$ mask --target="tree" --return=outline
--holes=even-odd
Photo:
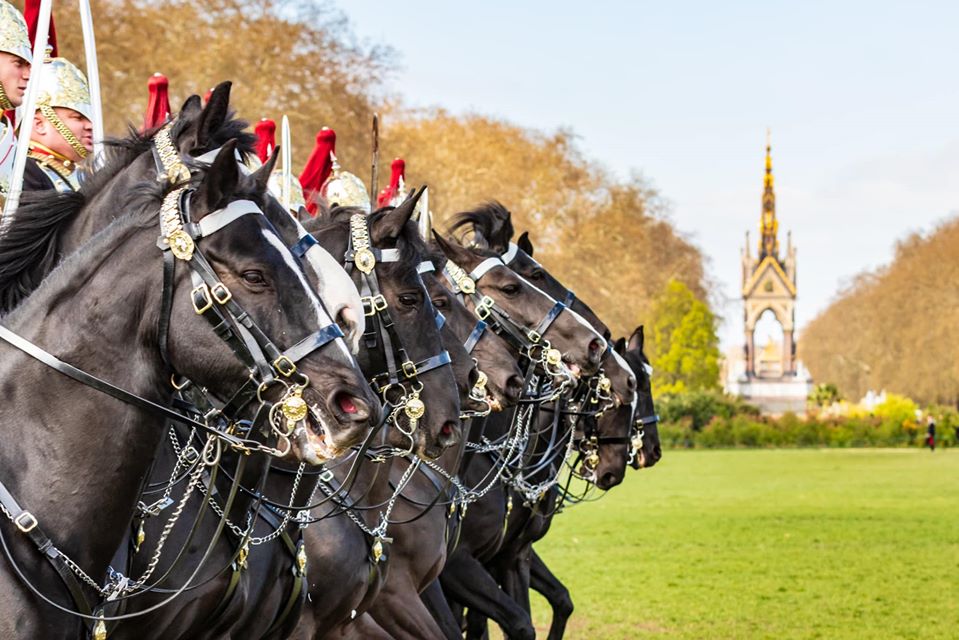
[[[676,279],[669,281],[662,295],[657,299],[652,311],[651,360],[655,373],[652,379],[655,393],[680,393],[686,391],[713,390],[719,387],[719,341],[716,330],[717,319],[706,303],[696,298],[686,285]]]
[[[809,396],[808,401],[819,407],[828,407],[842,399],[841,395],[835,384],[831,383],[818,383]]]

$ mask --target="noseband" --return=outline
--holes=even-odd
[[[350,217],[350,238],[344,258],[344,266],[350,275],[359,280],[358,287],[365,314],[368,320],[363,339],[364,345],[369,352],[380,351],[386,369],[370,379],[372,386],[394,410],[389,417],[393,423],[410,441],[409,454],[414,446],[413,435],[427,408],[420,396],[423,386],[418,377],[440,367],[452,365],[449,353],[445,350],[417,362],[411,360],[401,340],[390,312],[388,303],[382,292],[376,272],[376,265],[380,263],[400,262],[400,249],[379,249],[371,245],[369,216],[357,212]],[[425,288],[420,281],[424,294],[424,302],[434,314],[438,325],[442,316],[437,316]],[[398,421],[400,409],[408,420],[408,428],[403,428]],[[391,392],[400,395],[390,397]]]
[[[468,273],[448,258],[443,271],[453,290],[465,302],[466,298],[473,301],[475,312],[482,324],[477,324],[466,343],[467,350],[471,351],[487,329],[491,329],[532,361],[540,361],[548,371],[555,370],[561,366],[562,356],[560,351],[551,347],[543,337],[566,307],[562,302],[556,302],[534,329],[530,329],[514,321],[507,312],[490,297],[479,293],[476,285],[489,271],[498,266],[507,267],[499,257],[491,257],[482,261],[473,271]]]

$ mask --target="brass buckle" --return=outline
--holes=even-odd
[[[23,511],[13,520],[18,529],[23,533],[27,533],[34,529],[38,524],[37,519],[29,512]]]
[[[403,372],[407,378],[412,378],[416,376],[418,372],[416,365],[411,361],[405,361],[401,366]]]
[[[204,283],[191,290],[191,301],[195,311],[198,315],[202,315],[207,311],[212,308],[213,304],[209,289],[205,283]],[[202,294],[204,301],[203,305],[198,307],[197,298],[197,294]]]
[[[527,337],[531,343],[538,343],[542,337],[539,333],[534,330],[529,330],[527,334]]]
[[[368,317],[374,315],[375,313],[384,311],[389,306],[385,298],[382,294],[374,295],[360,298],[364,308],[364,315]]]
[[[296,366],[290,358],[285,355],[280,355],[273,363],[274,368],[285,377],[291,377],[296,371]]]
[[[232,298],[232,294],[225,284],[218,282],[210,288],[210,292],[213,298],[218,304],[223,305],[230,301]]]
[[[492,308],[495,304],[494,300],[488,296],[483,296],[479,304],[476,309],[477,316],[482,320],[486,320],[489,316],[491,314]]]

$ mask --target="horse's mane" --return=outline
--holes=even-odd
[[[126,138],[114,138],[106,141],[106,159],[102,168],[85,175],[84,183],[78,192],[60,193],[55,190],[25,192],[14,217],[0,235],[0,313],[8,312],[34,290],[63,257],[59,250],[61,232],[92,199],[105,188],[110,181],[139,157],[150,150],[152,139],[158,128],[140,132],[130,126]],[[238,150],[246,156],[254,152],[255,136],[245,131],[248,125],[245,121],[236,119],[232,110],[216,130],[210,132],[210,146],[215,149],[235,138]],[[190,118],[177,118],[170,134],[176,141],[199,117],[199,113]]]
[[[483,249],[490,248],[501,253],[507,250],[514,231],[509,210],[498,201],[491,200],[471,210],[459,213],[453,216],[449,232],[459,239],[461,244],[466,244],[465,237],[469,230],[473,232],[472,243]],[[483,240],[487,246],[483,246]]]
[[[416,264],[429,258],[429,253],[426,245],[414,224],[408,221],[404,226],[396,247],[399,251],[401,260],[412,262]],[[336,205],[328,209],[321,209],[314,224],[326,226],[345,226],[348,233],[350,217],[357,213],[365,213],[364,209],[357,207]],[[374,226],[376,222],[395,209],[395,207],[388,206],[379,209],[368,215],[370,219],[370,227]],[[314,226],[310,225],[308,229]]]
[[[154,227],[159,230],[159,208],[165,194],[183,184],[160,183],[154,180],[144,180],[133,185],[124,209],[125,213],[97,232],[77,250],[57,263],[52,265],[48,273],[28,291],[22,293],[18,302],[53,287],[58,288],[66,281],[76,276],[77,270],[90,262],[110,254],[109,247],[115,246],[120,238],[131,229]],[[251,176],[242,176],[230,200],[248,199],[263,207],[265,195]],[[15,318],[25,305],[6,307],[7,296],[12,295],[13,291],[3,290],[1,299],[5,306],[0,315],[9,314],[7,318]],[[203,173],[191,176],[191,183],[195,188],[202,181]],[[56,194],[78,198],[78,193]],[[61,208],[67,211],[71,203],[65,201]],[[59,203],[59,198],[47,198],[52,202]],[[50,194],[50,190],[37,193]],[[21,222],[18,215],[17,226]]]

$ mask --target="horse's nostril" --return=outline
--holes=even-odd
[[[376,410],[361,398],[345,391],[341,391],[334,394],[333,400],[333,404],[344,417],[345,420],[352,422],[367,422]]]
[[[605,342],[600,338],[594,338],[589,344],[589,356],[591,361],[595,361],[602,357],[605,349]]]
[[[357,413],[357,408],[354,399],[349,394],[341,393],[337,395],[337,404],[344,413],[351,414]]]
[[[458,427],[458,423],[454,421],[445,421],[440,429],[440,435],[439,439],[441,444],[445,447],[451,446],[459,441]]]

